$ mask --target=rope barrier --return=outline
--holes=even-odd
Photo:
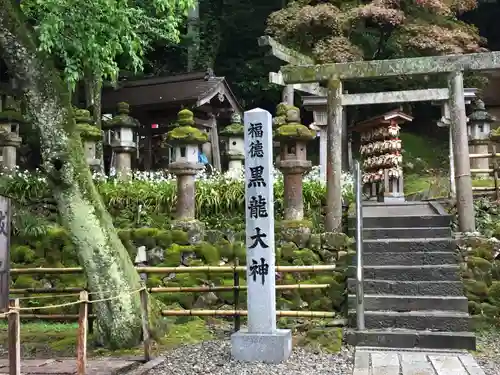
[[[84,302],[91,304],[109,301],[117,299],[125,295],[131,295],[139,292],[143,290],[147,290],[145,286],[135,290],[123,292],[117,295],[111,297],[94,300],[82,301],[81,300],[69,302],[61,304],[53,305],[38,306],[26,307],[21,307],[11,308],[11,310],[22,311],[36,310],[45,309],[59,308],[63,307],[72,306],[80,304]],[[0,318],[6,316],[11,312],[6,312],[8,313],[0,314]],[[37,299],[39,297],[30,297],[33,299]],[[49,297],[55,298],[55,296],[51,296]]]

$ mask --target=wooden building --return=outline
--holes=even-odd
[[[130,115],[138,120],[141,124],[137,141],[139,145],[134,169],[148,170],[164,169],[170,160],[171,148],[165,141],[164,135],[175,121],[179,109],[188,108],[194,112],[197,125],[204,127],[209,134],[210,142],[202,146],[203,151],[214,168],[221,170],[221,163],[219,129],[228,124],[233,113],[238,113],[242,116],[242,109],[224,77],[216,77],[210,69],[206,72],[201,72],[162,77],[157,77],[125,81],[120,81],[117,89],[109,88],[103,89],[102,100],[102,110],[103,116],[115,115],[117,103],[126,101],[130,106]]]

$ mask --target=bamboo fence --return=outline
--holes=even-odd
[[[170,287],[157,287],[143,288],[151,294],[168,293],[195,293],[218,292],[226,291],[233,292],[234,310],[205,310],[201,309],[181,310],[162,310],[162,316],[208,316],[233,317],[235,330],[240,330],[240,318],[249,314],[246,310],[239,309],[240,301],[240,291],[248,290],[246,285],[239,285],[240,276],[239,274],[246,271],[246,267],[240,266],[237,258],[234,266],[208,266],[186,267],[136,267],[137,271],[142,274],[201,273],[233,273],[233,285],[217,286],[204,286],[184,287],[180,286]],[[21,295],[25,297],[16,297],[22,300],[31,299],[66,297],[86,292],[86,288],[80,287],[68,287],[66,288],[17,288],[9,290],[12,295]],[[330,324],[341,326],[346,324],[344,319],[335,319],[337,316],[336,312],[314,311],[277,311],[277,317],[316,318],[334,319]],[[10,271],[11,275],[30,274],[75,274],[84,272],[80,266],[70,268],[15,268]],[[32,313],[30,314],[19,314],[20,320],[78,321],[82,314],[44,314]],[[314,265],[312,266],[276,266],[276,272],[311,273],[328,272],[336,269],[336,265]],[[276,290],[299,290],[328,289],[330,284],[280,284],[276,285]],[[89,302],[87,316],[91,332],[95,318],[92,312],[92,295],[88,293],[87,297]],[[37,312],[37,307],[32,307],[33,312]],[[34,294],[41,294],[46,296],[34,296]]]

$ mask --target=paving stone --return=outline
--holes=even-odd
[[[457,356],[432,355],[431,355],[428,355],[429,359],[433,366],[437,374],[438,375],[469,375],[467,371],[463,366],[461,362]]]
[[[435,375],[435,372],[432,366],[429,362],[426,355],[424,353],[420,353],[401,353],[401,363],[402,373],[405,375]]]

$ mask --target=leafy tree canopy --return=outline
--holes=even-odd
[[[113,81],[117,79],[120,67],[133,70],[134,72],[142,70],[144,53],[148,50],[154,41],[179,42],[179,28],[189,8],[193,7],[193,0],[136,0],[130,1],[118,0],[25,0],[22,3],[22,10],[31,19],[34,24],[40,50],[55,56],[62,65],[65,79],[72,87],[85,76],[99,77]]]

